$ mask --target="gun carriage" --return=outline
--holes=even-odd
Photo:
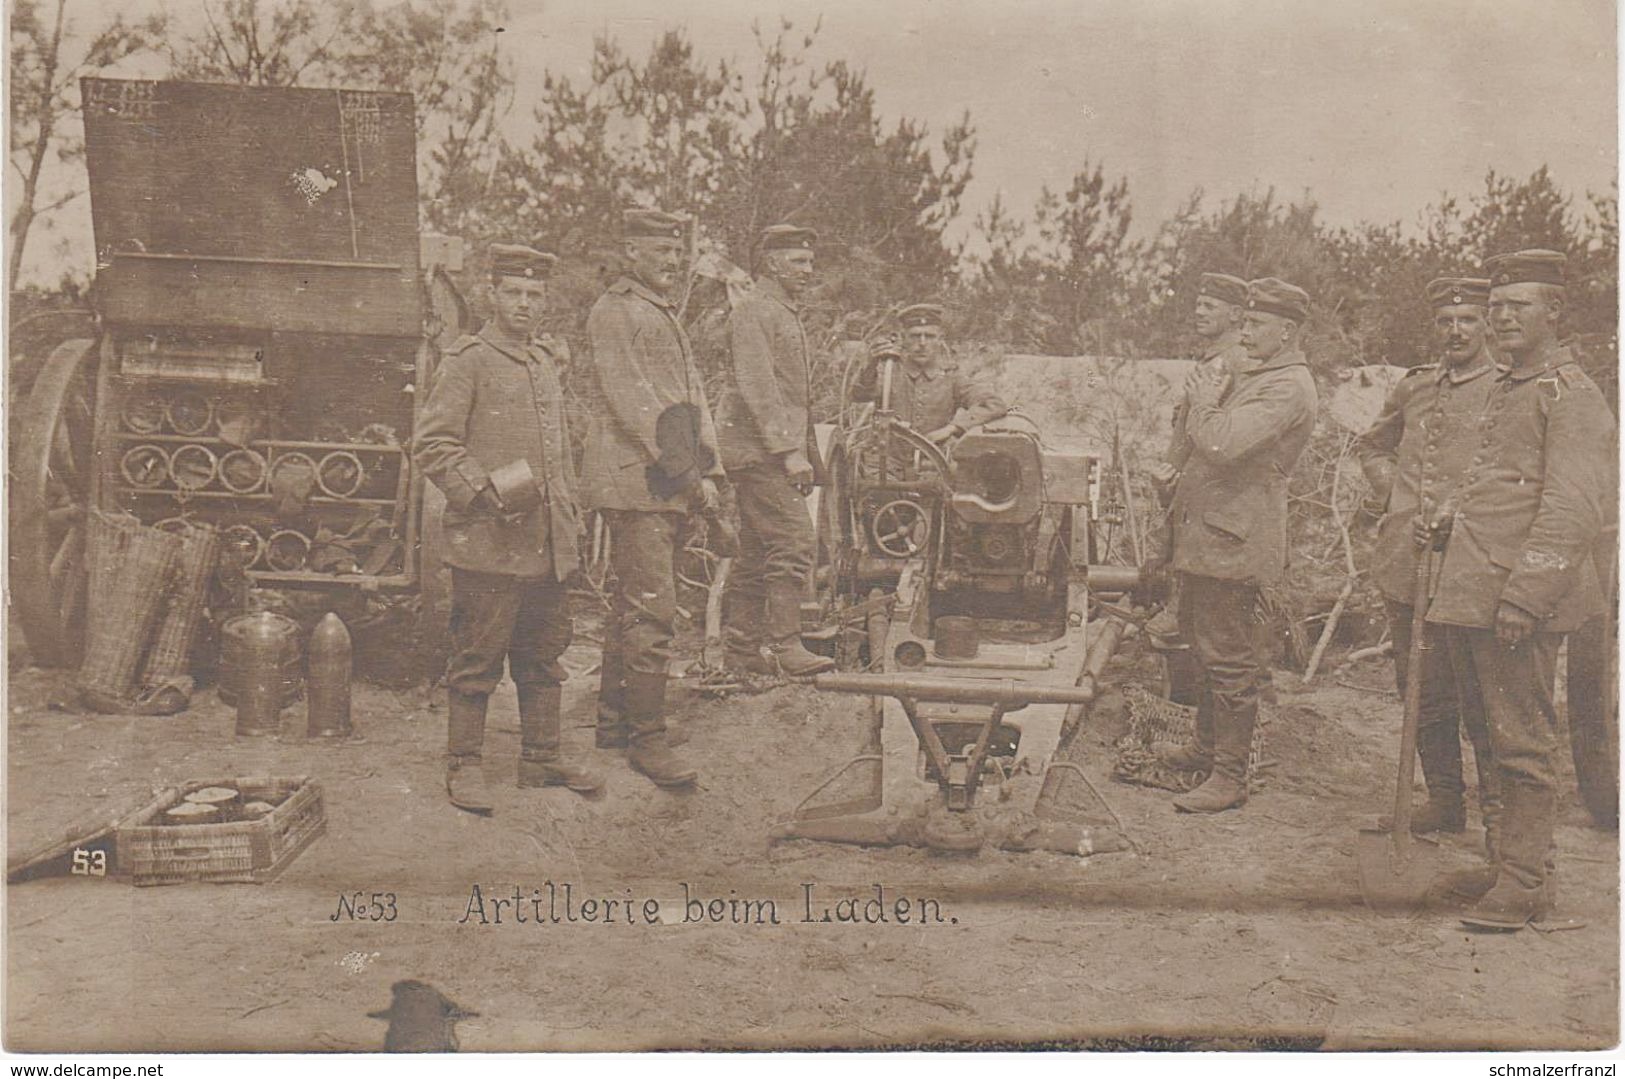
[[[877,406],[844,404],[826,454],[831,481],[816,512],[822,548],[829,560],[821,604],[824,636],[834,638],[844,671],[815,678],[818,689],[870,697],[856,753],[774,829],[774,837],[971,851],[987,843],[1015,850],[1047,849],[1079,854],[1119,849],[1128,841],[1076,763],[1077,739],[1108,662],[1139,614],[1115,601],[1143,599],[1139,570],[1096,563],[1104,470],[1099,455],[1046,449],[1033,423],[1015,413],[968,432],[945,452],[895,416],[889,406],[890,360],[883,357]]]

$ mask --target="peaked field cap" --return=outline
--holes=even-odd
[[[622,229],[623,238],[682,238],[684,230],[684,220],[678,216],[658,210],[644,209],[632,209],[623,212]]]
[[[775,224],[764,229],[760,238],[760,249],[764,251],[791,249],[812,249],[817,243],[818,238],[815,229],[788,224]]]
[[[1437,278],[1426,284],[1426,294],[1429,304],[1434,307],[1465,305],[1488,306],[1490,279],[1446,276]]]
[[[1296,286],[1276,278],[1260,278],[1249,283],[1246,307],[1250,310],[1255,310],[1273,314],[1300,322],[1305,321],[1309,315],[1310,297],[1306,291]]]
[[[555,255],[523,245],[502,243],[492,243],[489,247],[490,272],[495,276],[514,276],[528,278],[545,278],[558,260]]]
[[[1229,274],[1205,272],[1201,274],[1198,295],[1211,297],[1236,306],[1245,305],[1248,297],[1248,282],[1238,277]]]
[[[1526,249],[1493,256],[1485,260],[1485,270],[1493,286],[1532,282],[1561,286],[1566,285],[1566,254],[1548,249]]]
[[[945,312],[941,304],[921,303],[906,307],[899,313],[898,318],[901,324],[906,327],[929,326],[927,325],[942,326]]]

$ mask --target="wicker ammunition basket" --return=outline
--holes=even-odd
[[[152,688],[187,674],[193,645],[202,616],[212,576],[215,570],[220,546],[220,534],[214,527],[207,525],[187,525],[179,533],[182,543],[178,559],[178,567],[168,606],[144,665],[141,681],[144,686]]]
[[[1114,778],[1124,782],[1179,791],[1192,789],[1206,779],[1206,772],[1182,772],[1169,768],[1158,760],[1150,747],[1157,742],[1186,743],[1193,738],[1196,709],[1167,700],[1135,685],[1127,685],[1122,690],[1129,718],[1128,732],[1115,743]],[[1259,766],[1264,754],[1267,731],[1273,719],[1273,711],[1261,703],[1249,754],[1249,787],[1256,789],[1260,776]]]
[[[321,789],[307,777],[250,777],[200,780],[164,790],[153,801],[119,824],[117,831],[117,865],[131,874],[134,885],[147,886],[190,882],[265,883],[273,880],[326,829]],[[167,811],[185,800],[185,795],[207,787],[231,787],[240,791],[243,802],[278,802],[270,813],[257,818],[202,825],[163,825]]]
[[[89,611],[85,657],[78,676],[79,688],[108,698],[123,699],[130,697],[154,626],[161,613],[184,542],[178,535],[141,525],[134,516],[91,510],[89,533]]]

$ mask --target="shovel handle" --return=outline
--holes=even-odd
[[[1418,551],[1413,581],[1411,629],[1406,671],[1404,705],[1399,764],[1394,803],[1392,836],[1395,845],[1407,845],[1410,838],[1411,807],[1420,716],[1425,623],[1431,580],[1432,554],[1431,546]]]

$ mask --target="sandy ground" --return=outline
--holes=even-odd
[[[476,1016],[458,1027],[464,1051],[1071,1042],[1110,1047],[1606,1047],[1618,1041],[1618,845],[1569,800],[1559,829],[1562,917],[1584,924],[1570,931],[1471,934],[1443,909],[1380,918],[1359,903],[1354,834],[1389,797],[1400,707],[1375,664],[1347,676],[1370,690],[1327,682],[1305,692],[1283,673],[1267,783],[1242,812],[1201,819],[1174,814],[1164,793],[1109,782],[1112,709],[1090,731],[1090,771],[1141,849],[1091,858],[986,852],[971,858],[766,840],[767,828],[851,750],[859,704],[796,686],[722,703],[687,697],[679,705],[703,779],[693,794],[660,793],[613,754],[592,750],[585,709],[593,677],[575,677],[567,693],[567,742],[608,768],[610,790],[591,802],[559,789],[521,792],[511,784],[518,737],[511,687],[498,690],[485,758],[500,804],[488,820],[451,809],[441,791],[444,718],[421,693],[358,686],[355,719],[366,743],[336,746],[301,741],[303,705],[288,709],[284,740],[234,740],[233,714],[207,691],[185,715],[167,719],[96,716],[51,708],[58,676],[30,669],[12,675],[7,813],[12,854],[38,844],[88,812],[138,805],[164,783],[228,775],[311,774],[325,791],[328,831],[273,884],[137,888],[118,880],[64,877],[8,887],[6,1048],[13,1050],[377,1050],[385,1025],[366,1013],[387,1007],[395,980],[426,979]],[[487,899],[551,883],[578,896],[660,900],[663,919],[648,924],[461,924],[476,882]],[[843,897],[937,899],[944,921],[927,925],[804,923],[803,884],[815,884],[816,907]],[[782,925],[683,923],[683,884],[700,897],[774,899]],[[341,894],[393,892],[397,919],[387,922],[335,920]],[[1441,865],[1471,865],[1479,834],[1475,826],[1442,847]],[[1114,664],[1113,678],[1146,678],[1146,661],[1130,652]],[[583,673],[595,658],[584,645],[568,658]]]

